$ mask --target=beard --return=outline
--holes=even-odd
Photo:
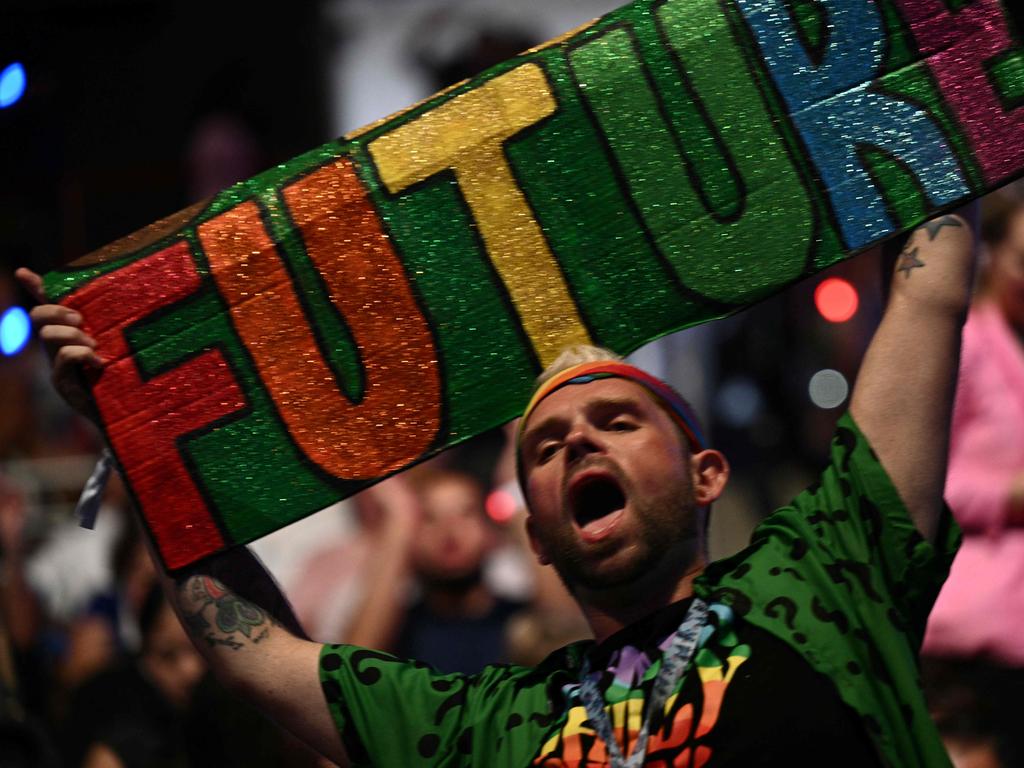
[[[683,561],[687,558],[686,552],[699,542],[700,530],[698,509],[692,485],[681,477],[678,481],[666,484],[665,489],[655,497],[643,500],[631,499],[631,511],[635,524],[635,533],[628,543],[614,537],[595,544],[584,545],[578,538],[572,525],[561,525],[547,534],[545,550],[551,563],[568,590],[574,594],[579,587],[589,590],[608,590],[640,582],[661,566],[667,558]],[[686,562],[677,562],[677,566],[687,566]],[[621,552],[626,548],[632,549],[627,553]],[[608,563],[614,557],[618,562]]]

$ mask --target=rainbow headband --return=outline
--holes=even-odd
[[[589,383],[596,380],[608,378],[623,378],[640,384],[663,406],[686,437],[692,451],[697,452],[706,448],[707,444],[692,406],[677,392],[665,382],[629,364],[612,361],[601,361],[584,363],[568,368],[545,382],[537,389],[523,413],[519,429],[520,441],[526,423],[533,410],[549,395],[566,386]]]

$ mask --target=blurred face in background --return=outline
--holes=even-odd
[[[141,660],[142,667],[150,680],[170,703],[177,709],[183,709],[187,707],[194,689],[205,669],[204,661],[192,645],[169,604],[164,603],[145,639]]]
[[[430,584],[452,584],[477,577],[492,542],[492,532],[485,512],[483,491],[472,478],[444,474],[425,484],[421,491],[421,520],[413,546],[413,564],[419,576]]]
[[[1009,222],[1005,238],[993,247],[990,277],[990,290],[1009,322],[1020,332],[1024,332],[1024,207],[1018,209]]]

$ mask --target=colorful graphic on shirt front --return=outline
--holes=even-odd
[[[709,624],[704,628],[694,660],[683,679],[680,688],[667,700],[661,717],[652,718],[645,765],[657,768],[700,768],[711,759],[713,751],[706,741],[716,726],[726,694],[738,670],[751,656],[751,646],[741,643],[734,630],[732,609],[717,603],[710,608]],[[653,661],[644,651],[633,646],[626,646],[614,653],[606,669],[598,673],[605,688],[606,709],[616,738],[625,755],[630,755],[646,715],[644,705],[662,664],[660,653]],[[607,747],[590,724],[586,709],[576,696],[577,703],[571,707],[562,728],[543,745],[533,765],[542,768],[593,768],[610,764]],[[695,674],[699,677],[698,694],[691,699],[688,694],[695,689],[686,682]],[[663,654],[672,640],[670,634],[657,649]]]

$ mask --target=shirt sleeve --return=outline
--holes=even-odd
[[[436,756],[458,754],[458,740],[462,730],[468,690],[474,678],[456,674],[442,675],[421,662],[400,659],[382,652],[349,645],[324,645],[320,653],[319,670],[322,690],[352,765],[432,765]]]
[[[852,418],[847,414],[840,419],[830,449],[830,460],[817,482],[757,527],[749,547],[735,556],[713,564],[701,578],[702,591],[712,600],[724,602],[749,622],[776,635],[833,682],[839,695],[861,718],[866,729],[891,766],[949,765],[921,692],[917,656],[929,612],[945,578],[959,542],[959,532],[947,508],[940,515],[935,543],[929,543],[917,530],[888,475]]]
[[[442,674],[422,662],[404,660],[382,652],[349,645],[324,645],[320,653],[319,672],[324,696],[351,762],[356,765],[430,766],[488,768],[498,765],[526,765],[566,712],[560,703],[563,687],[575,678],[579,665],[579,649],[573,645],[555,652],[534,669],[510,665],[490,665],[474,675]]]
[[[837,585],[852,582],[871,600],[890,604],[897,614],[894,621],[906,629],[916,644],[920,643],[928,615],[948,572],[960,540],[960,532],[948,508],[943,505],[934,544],[929,543],[919,532],[892,482],[867,440],[850,415],[846,414],[839,421],[830,449],[830,461],[817,483],[794,499],[790,508],[781,510],[775,515],[804,542],[803,546],[819,550],[828,580]]]

